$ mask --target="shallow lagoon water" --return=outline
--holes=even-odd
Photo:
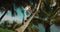
[[[22,12],[20,8],[17,8],[16,10],[18,13],[19,14],[13,17],[11,16],[11,12],[9,10],[8,12],[4,17],[0,23],[0,24],[5,20],[9,20],[10,23],[13,23],[13,20],[17,20],[17,23],[20,23],[18,24],[22,23],[23,19],[23,17],[24,17]],[[38,28],[40,31],[41,32],[45,32],[45,29],[43,25],[42,24],[38,24],[38,26],[34,26],[34,28]],[[2,14],[0,11],[0,18],[2,16],[4,12]],[[52,28],[53,30],[50,31],[54,31],[54,29],[52,26],[51,30]]]

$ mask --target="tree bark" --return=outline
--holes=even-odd
[[[23,23],[25,24],[20,27],[15,30],[19,32],[24,32],[27,27],[35,15],[38,11],[41,4],[41,0],[39,0],[39,2],[36,12],[35,10],[35,14],[34,12],[33,14],[27,21],[27,22]]]

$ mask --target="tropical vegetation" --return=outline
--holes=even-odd
[[[60,14],[60,13],[57,12],[60,10],[60,3],[59,5],[60,1],[60,0],[0,0],[0,12],[4,12],[4,13],[0,18],[0,22],[8,12],[9,11],[11,11],[12,17],[16,16],[17,14],[18,16],[18,12],[15,11],[14,6],[14,5],[18,6],[15,8],[19,8],[17,7],[21,8],[26,6],[27,5],[31,5],[32,11],[31,15],[29,16],[27,20],[24,24],[19,24],[15,22],[17,21],[13,21],[13,24],[11,24],[7,21],[4,21],[4,23],[0,24],[0,28],[1,27],[5,29],[9,29],[12,30],[16,31],[15,30],[19,32],[40,32],[40,30],[36,28],[33,27],[34,25],[37,26],[41,23],[41,25],[42,23],[45,29],[45,32],[50,32],[50,26],[55,23],[51,23],[56,20],[53,19],[57,18],[57,16],[59,19],[60,15],[59,17],[58,16],[58,14]]]

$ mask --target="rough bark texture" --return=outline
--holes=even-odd
[[[25,24],[20,27],[15,30],[19,32],[24,32],[24,31],[27,27],[35,15],[38,11],[40,6],[41,0],[39,0],[39,2],[36,12],[35,10],[35,14],[34,12],[33,14],[27,21],[27,22],[23,23]]]

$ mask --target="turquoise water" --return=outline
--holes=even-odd
[[[22,23],[24,18],[23,19],[24,15],[21,8],[20,7],[16,7],[14,4],[14,9],[17,13],[17,15],[13,17],[11,15],[11,11],[8,11],[8,12],[4,17],[2,20],[8,20],[12,23],[13,20],[17,20],[19,22],[17,23]],[[2,14],[0,11],[0,18],[2,16],[4,12]],[[30,13],[29,11],[29,14],[25,17],[29,17]],[[23,10],[25,11],[24,8]]]
[[[18,15],[17,15],[13,17],[11,16],[11,12],[9,10],[8,12],[3,19],[3,20],[7,20],[6,19],[10,21],[12,23],[13,20],[16,19],[18,20],[18,23],[22,23],[24,15],[23,15],[22,11],[19,7],[15,9],[16,11],[17,13],[18,11]],[[39,30],[41,31],[39,32],[44,32],[45,31],[43,25],[41,24],[40,23],[38,27],[36,26],[33,27],[40,29]],[[3,15],[4,11],[2,14],[0,11],[0,16]],[[1,23],[1,22],[0,21],[0,23]]]
[[[7,19],[13,21],[14,19],[14,18],[18,20],[18,21],[22,23],[23,17],[23,13],[22,13],[20,8],[18,8],[17,7],[16,12],[18,12],[18,15],[17,15],[13,17],[11,16],[11,12],[9,10],[8,12],[4,17],[2,20],[3,20]],[[2,15],[4,14],[0,12],[0,18],[1,16]],[[11,19],[9,19],[9,18],[10,18]]]
[[[41,32],[45,32],[45,29],[43,25],[41,24],[36,25],[38,26],[34,25],[32,26],[36,29],[39,29],[40,31]]]
[[[17,21],[19,24],[23,22],[23,18],[24,16],[21,9],[19,7],[17,8],[15,7],[16,12],[18,12],[18,15],[17,15],[13,17],[11,16],[11,12],[9,10],[8,12],[2,20],[8,20],[12,23],[13,20],[17,20]],[[45,32],[45,29],[43,25],[42,24],[38,24],[38,26],[34,26],[34,27],[39,29],[40,31],[41,32]],[[0,11],[0,18],[2,16],[4,12],[2,14]],[[53,31],[54,29],[54,28],[50,28],[53,29],[53,30],[50,31]],[[1,25],[2,22],[4,21],[0,22]]]

